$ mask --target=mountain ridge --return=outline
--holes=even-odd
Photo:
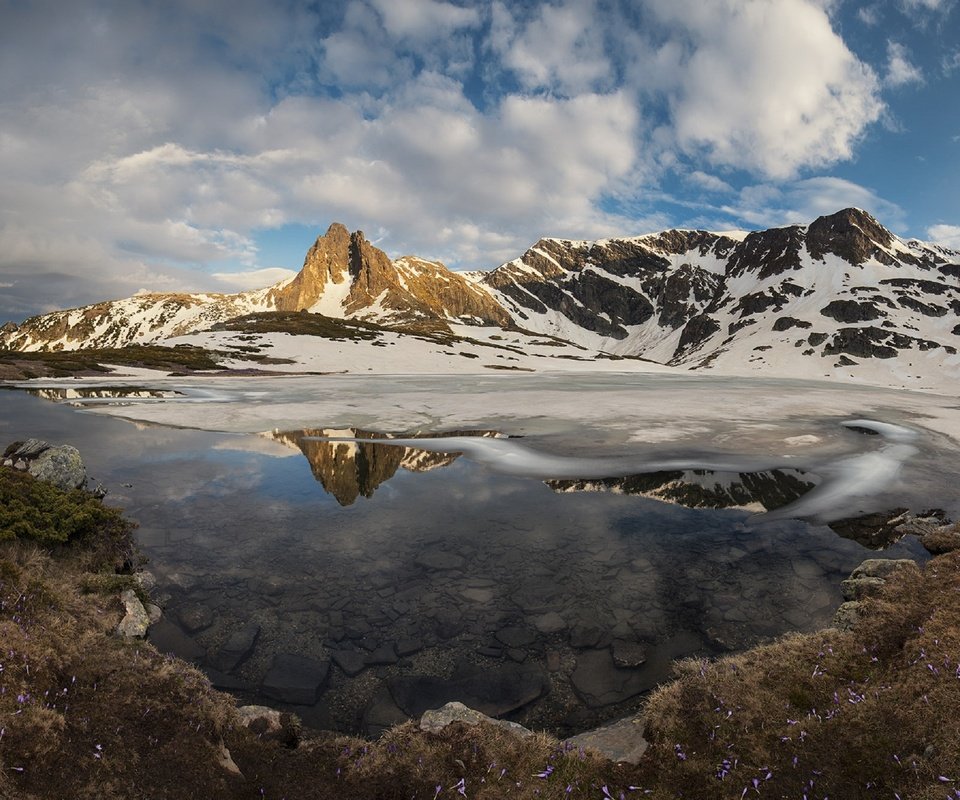
[[[676,229],[638,236],[589,241],[542,237],[518,257],[484,273],[456,273],[438,262],[407,255],[393,261],[358,232],[334,222],[309,250],[300,273],[273,286],[232,295],[150,294],[44,315],[0,329],[0,345],[13,350],[63,350],[165,341],[252,313],[303,311],[394,326],[428,322],[448,330],[458,326],[515,330],[555,337],[599,354],[639,357],[685,369],[781,369],[785,363],[806,363],[815,375],[819,363],[854,369],[863,360],[890,360],[891,369],[959,369],[960,252],[894,235],[863,209],[849,208],[813,221],[747,233]]]

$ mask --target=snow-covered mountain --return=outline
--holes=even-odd
[[[394,326],[428,323],[434,330],[461,331],[465,325],[559,337],[589,352],[638,357],[687,369],[860,379],[875,383],[921,386],[929,375],[946,372],[960,378],[960,252],[897,237],[862,210],[847,209],[810,223],[747,233],[680,230],[593,242],[543,238],[519,257],[487,273],[454,273],[442,264],[409,256],[392,261],[363,237],[335,223],[312,246],[297,277],[259,291],[232,295],[150,294],[41,316],[0,329],[0,345],[17,350],[68,349],[166,341],[249,313],[303,311]]]
[[[950,362],[960,370],[955,348],[960,344],[960,252],[894,236],[863,210],[848,209],[810,223],[749,233],[718,234],[701,231],[672,231],[640,237],[589,242],[543,239],[519,258],[489,273],[483,281],[515,320],[528,329],[565,338],[594,349],[619,354],[639,354],[659,362],[692,368],[753,366],[756,370],[803,364],[798,373],[817,375],[825,370],[848,369],[867,359],[907,359],[904,366]]]

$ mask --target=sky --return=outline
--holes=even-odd
[[[268,285],[298,270],[308,247],[334,220],[361,231],[392,257],[413,253],[461,269],[489,269],[515,257],[542,236],[584,239],[636,235],[668,228],[753,229],[802,222],[851,206],[864,208],[897,234],[960,248],[960,0],[550,0],[353,0],[312,3],[290,0],[0,0],[0,322],[144,291],[236,291]]]

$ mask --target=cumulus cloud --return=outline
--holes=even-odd
[[[612,77],[613,66],[605,51],[603,29],[594,23],[600,13],[595,0],[569,0],[559,5],[545,3],[539,6],[532,18],[520,21],[515,18],[507,3],[493,2],[492,13],[495,34],[491,39],[491,45],[506,67],[513,71],[525,89],[550,89],[566,95],[597,90],[608,85]]]
[[[476,27],[480,21],[478,9],[461,7],[453,4],[436,0],[371,0],[371,4],[382,15],[386,30],[392,35],[398,38],[409,37],[420,39],[444,38],[454,31],[465,28]]]
[[[960,225],[938,224],[928,228],[927,233],[931,241],[948,248],[960,251]]]
[[[923,83],[924,79],[922,72],[916,65],[911,62],[907,48],[901,43],[889,41],[887,48],[888,59],[887,68],[887,73],[884,80],[885,85],[896,88],[911,84]]]
[[[702,152],[715,164],[752,169],[773,178],[790,178],[802,167],[821,166],[852,157],[853,147],[870,124],[878,120],[884,107],[878,96],[879,82],[873,71],[854,56],[834,30],[825,9],[804,0],[699,2],[695,0],[653,0],[652,6],[661,21],[687,40],[683,52],[672,45],[676,85],[670,97],[677,143],[688,152]]]
[[[748,219],[764,217],[763,194],[773,192],[768,219],[809,209],[818,190],[826,204],[857,194],[850,186],[794,182],[796,174],[851,158],[858,141],[883,112],[878,76],[849,50],[830,20],[835,4],[821,0],[656,0],[635,4],[588,0],[512,3],[501,0],[351,0],[343,4],[308,4],[295,0],[171,0],[161,6],[142,0],[60,4],[45,0],[7,7],[0,40],[0,278],[14,285],[0,294],[0,316],[36,309],[150,291],[240,288],[282,274],[264,271],[256,245],[258,232],[292,223],[324,228],[335,218],[354,228],[376,228],[381,245],[392,254],[411,252],[469,267],[495,267],[544,234],[588,238],[652,228],[672,221],[643,201],[669,173],[703,197],[721,194]],[[757,184],[738,195],[732,174]]]

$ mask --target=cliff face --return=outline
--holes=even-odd
[[[509,315],[484,291],[468,281],[463,275],[449,270],[442,264],[412,257],[391,261],[384,252],[367,241],[362,231],[350,232],[342,225],[335,223],[315,243],[308,252],[300,273],[287,285],[273,291],[270,297],[277,310],[313,310],[333,316],[354,317],[393,323],[407,323],[425,319],[434,319],[504,326],[510,323]]]

